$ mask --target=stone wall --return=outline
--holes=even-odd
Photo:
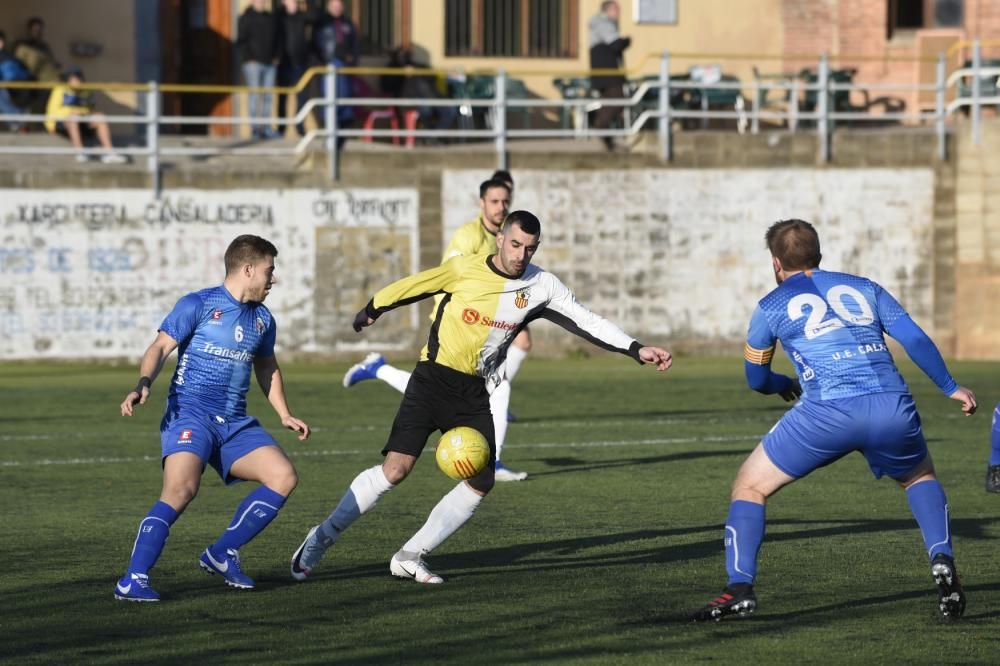
[[[984,146],[969,146],[967,126],[959,125],[949,160],[937,160],[935,136],[922,130],[837,130],[832,141],[832,163],[817,163],[817,135],[808,131],[742,136],[727,132],[678,132],[674,138],[673,160],[668,166],[659,161],[654,134],[630,153],[568,152],[564,145],[513,143],[508,165],[518,180],[516,205],[560,208],[552,201],[565,201],[570,210],[582,202],[614,230],[611,240],[594,235],[564,243],[564,255],[551,264],[592,305],[638,335],[669,335],[673,346],[731,351],[745,323],[745,310],[770,279],[760,245],[761,234],[773,217],[800,216],[813,219],[824,234],[826,267],[859,271],[885,281],[934,335],[945,354],[969,358],[1000,358],[999,320],[983,304],[999,293],[1000,202],[989,186],[1000,174],[1000,129],[993,120],[984,123]],[[399,188],[416,193],[417,267],[437,265],[451,219],[469,219],[475,215],[475,185],[498,165],[488,144],[463,150],[347,151],[342,154],[341,177],[334,189]],[[644,289],[681,291],[678,285],[697,278],[698,268],[721,242],[745,274],[726,312],[707,329],[659,326],[657,316],[685,309],[677,301],[634,318],[628,303],[644,302]],[[623,302],[612,306],[614,293],[588,281],[583,263],[609,252],[601,243],[626,243],[615,254],[624,267],[629,252],[655,253],[648,240],[657,236],[653,217],[664,205],[671,213],[675,231],[698,245],[697,252],[675,257],[651,283],[652,271],[627,277]],[[164,190],[321,190],[327,186],[324,156],[318,153],[296,170],[267,170],[251,164],[201,171],[175,169],[164,173]],[[147,176],[139,171],[0,171],[0,188],[81,189],[149,188]],[[327,288],[316,307],[334,298],[340,310],[365,297],[380,278],[355,280],[358,294],[334,294]],[[425,336],[426,302],[411,327],[395,330],[399,344],[415,348]],[[337,253],[341,238],[316,230],[316,260],[322,265]],[[658,200],[660,187],[701,192],[691,204]],[[692,226],[699,219],[729,231],[723,236],[695,237]],[[352,350],[351,344],[327,345],[317,338],[316,351]],[[626,211],[614,204],[617,196],[640,201]],[[726,257],[714,257],[711,272],[719,270]],[[685,261],[683,276],[668,272]],[[646,240],[629,234],[642,227]],[[718,298],[701,294],[700,302]],[[685,220],[685,205],[694,209]],[[556,351],[557,336],[547,351]],[[597,194],[604,185],[608,198]]]

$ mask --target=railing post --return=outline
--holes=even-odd
[[[324,75],[325,89],[325,102],[324,113],[326,133],[325,141],[328,160],[328,173],[331,183],[339,179],[338,133],[337,94],[337,70],[336,65],[329,64]]]
[[[495,109],[496,117],[494,129],[495,133],[495,143],[497,154],[497,161],[498,169],[508,169],[506,148],[507,130],[506,122],[507,112],[506,85],[506,72],[500,68],[495,78]]]
[[[147,159],[147,170],[150,175],[154,197],[159,198],[162,189],[159,148],[160,94],[157,81],[149,81],[146,96],[146,141],[148,154]]]
[[[973,75],[972,86],[972,109],[971,113],[972,133],[972,140],[974,145],[979,145],[981,140],[981,86],[980,69],[982,65],[982,59],[981,44],[979,40],[973,41],[972,62]]]
[[[672,124],[670,103],[669,52],[664,51],[660,57],[658,109],[659,124],[658,126],[661,160],[668,163],[672,157]]]
[[[829,112],[829,64],[828,55],[824,52],[819,62],[817,82],[818,87],[817,94],[817,106],[818,114],[817,129],[820,153],[820,160],[825,163],[830,161],[830,123]]]
[[[797,76],[792,78],[790,83],[789,96],[788,123],[789,129],[792,133],[796,133],[799,113],[799,79]]]
[[[759,106],[760,92],[761,90],[759,77],[755,76],[754,79],[753,93],[751,109],[751,134],[756,135],[759,133]]]
[[[946,71],[946,57],[944,53],[940,53],[938,57],[936,68],[935,113],[936,130],[938,143],[938,158],[943,161],[947,158],[947,148],[945,119]]]

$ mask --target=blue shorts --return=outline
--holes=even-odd
[[[785,414],[763,440],[765,452],[773,463],[788,475],[798,478],[835,461],[853,451],[860,451],[865,457],[874,476],[878,478],[884,475],[897,480],[902,479],[928,456],[928,451],[921,427],[920,419],[911,396],[906,393],[879,393],[854,397],[820,401],[803,400]]]
[[[241,480],[229,474],[232,464],[255,449],[266,446],[277,446],[275,439],[261,426],[256,418],[248,416],[236,418],[180,413],[170,420],[165,416],[161,424],[161,461],[171,454],[182,452],[195,453],[203,462],[211,465],[227,485]]]

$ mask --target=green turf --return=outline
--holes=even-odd
[[[325,517],[356,473],[377,462],[399,395],[377,381],[342,389],[343,364],[288,364],[285,371],[293,411],[317,429],[305,444],[286,431],[278,435],[300,470],[301,485],[273,525],[242,552],[247,570],[259,583],[253,592],[234,591],[196,568],[197,555],[225,526],[247,486],[225,488],[210,471],[199,496],[175,527],[151,581],[164,597],[158,606],[115,602],[111,593],[131,549],[135,528],[159,491],[158,430],[165,384],[162,377],[153,400],[132,420],[117,416],[118,404],[137,375],[134,366],[7,363],[0,371],[0,659],[20,663],[172,663],[194,659],[256,663],[597,663],[996,663],[1000,649],[1000,571],[997,566],[1000,498],[982,490],[992,406],[1000,396],[1000,363],[953,364],[957,378],[978,391],[984,410],[968,420],[909,364],[905,366],[951,506],[955,544],[970,603],[964,621],[940,623],[922,543],[903,495],[890,480],[874,481],[856,454],[785,490],[771,502],[758,582],[759,612],[749,619],[713,625],[689,625],[682,617],[717,594],[724,582],[721,536],[731,478],[743,457],[786,408],[779,398],[758,396],[744,387],[740,360],[681,357],[666,376],[600,352],[590,359],[529,361],[515,384],[512,408],[520,418],[510,429],[506,461],[532,473],[526,482],[499,485],[471,521],[428,560],[448,580],[443,586],[423,586],[390,578],[387,561],[452,484],[426,455],[409,480],[348,531],[305,585],[290,581],[287,560],[309,527]],[[256,391],[250,408],[271,429],[277,420]]]

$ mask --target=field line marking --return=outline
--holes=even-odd
[[[720,443],[759,440],[761,436],[739,436],[684,437],[626,440],[608,440],[584,442],[552,442],[507,444],[504,448],[533,449],[560,448],[591,448],[641,446],[650,446],[704,442],[709,443]],[[159,456],[144,455],[132,457],[100,457],[84,458],[80,457],[59,459],[48,458],[37,460],[0,460],[0,468],[40,466],[104,464],[119,464],[139,462],[159,461]],[[285,451],[291,457],[314,457],[360,455],[372,453],[378,449],[374,446],[369,449],[298,451]]]

